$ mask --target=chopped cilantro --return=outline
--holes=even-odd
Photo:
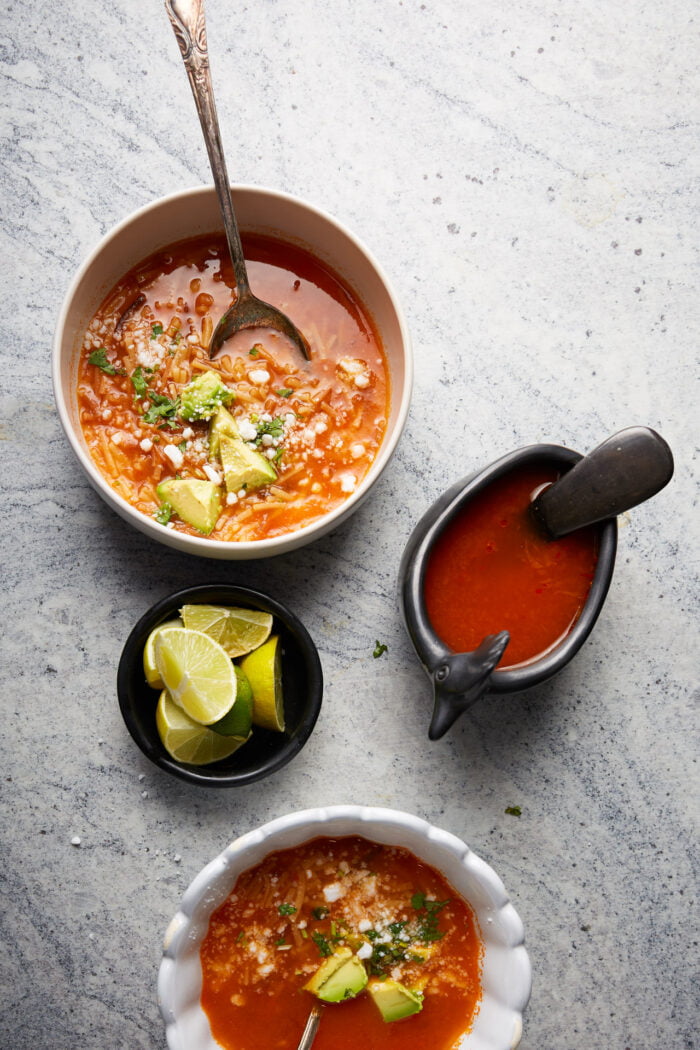
[[[121,375],[125,374],[123,369],[119,369],[108,361],[105,348],[101,347],[90,354],[88,358],[88,363],[94,365],[107,374],[112,375]]]
[[[317,920],[321,920],[326,917],[329,913],[329,909],[325,906],[319,906],[312,909],[312,914],[313,918]]]
[[[144,376],[142,367],[138,366],[131,374],[131,380],[137,397],[144,398],[148,396],[148,387],[147,382]]]
[[[332,949],[327,939],[319,931],[314,931],[312,934],[312,938],[318,949],[322,957],[326,957],[332,955]]]
[[[514,816],[520,817],[522,815],[522,811],[521,807],[517,805],[507,806],[505,809],[505,813],[509,815]]]
[[[255,344],[249,351],[249,356],[254,357],[258,357],[260,354],[260,349],[259,344]]]
[[[284,937],[278,939],[274,942],[277,947],[282,946],[286,944]]]
[[[255,424],[257,431],[257,435],[255,439],[255,444],[259,447],[262,443],[262,439],[263,435],[268,434],[273,440],[282,438],[284,433],[284,420],[278,416],[268,420],[257,420]]]
[[[152,324],[152,330],[151,339],[155,339],[164,332],[163,325],[159,323]]]
[[[178,443],[177,447],[183,454],[186,450],[187,446],[187,442],[186,440],[183,440],[179,443]]]
[[[293,392],[293,388],[281,388],[276,391],[278,395],[284,398],[287,398],[291,396]]]
[[[151,424],[156,423],[159,419],[172,420],[175,415],[178,411],[180,406],[180,402],[179,398],[172,400],[165,395],[161,395],[149,390],[148,396],[152,403],[150,407],[144,412],[143,418],[145,422]]]
[[[289,903],[283,903],[278,906],[278,911],[280,915],[285,916],[295,914],[297,910],[295,906]]]
[[[381,657],[384,653],[388,651],[388,646],[376,640],[375,643],[375,647],[373,652],[373,656],[375,659]]]
[[[415,937],[425,943],[442,939],[444,932],[439,930],[439,912],[449,903],[449,899],[439,901],[427,899],[424,894],[415,894],[412,899],[412,905],[418,911],[425,912],[419,918],[414,930]]]
[[[246,945],[248,944],[248,940],[244,930],[241,930],[237,936],[236,940],[238,944]]]
[[[163,525],[167,525],[170,520],[172,513],[172,508],[170,504],[165,501],[154,514],[154,517],[157,522]]]

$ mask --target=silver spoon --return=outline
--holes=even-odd
[[[165,0],[165,6],[182,54],[203,132],[222,216],[236,282],[236,300],[219,321],[214,330],[209,348],[209,358],[214,357],[224,342],[236,332],[248,328],[271,328],[281,333],[298,349],[305,359],[310,360],[310,350],[307,340],[284,313],[253,295],[250,289],[245,261],[233,205],[221,139],[210,73],[203,0]]]
[[[297,1048],[297,1050],[310,1050],[316,1035],[320,1021],[323,1007],[319,1001],[316,1001],[311,1010],[304,1030]]]

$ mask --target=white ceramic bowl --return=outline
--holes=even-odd
[[[305,545],[341,524],[363,502],[389,462],[406,422],[412,385],[412,361],[408,331],[402,311],[385,275],[368,250],[340,223],[309,204],[280,192],[253,186],[233,186],[232,191],[238,221],[242,231],[277,236],[309,251],[330,268],[355,292],[375,324],[387,358],[391,385],[390,415],[383,444],[366,478],[340,507],[315,522],[290,534],[254,542],[231,542],[191,536],[169,529],[137,511],[107,484],[91,458],[83,438],[77,414],[76,382],[79,351],[85,326],[112,287],[133,266],[167,244],[221,229],[220,212],[213,187],[199,187],[164,197],[136,211],[107,234],[83,264],[69,288],[57,323],[53,353],[53,384],[59,416],[71,446],[93,487],[123,518],[154,539],[187,552],[206,557],[229,559],[247,559],[271,556]]]
[[[498,875],[458,838],[414,816],[387,809],[352,806],[337,806],[297,812],[280,818],[236,839],[195,878],[183,896],[180,908],[167,929],[158,982],[158,996],[170,1050],[219,1050],[200,1005],[202,981],[199,952],[212,912],[226,899],[240,873],[261,861],[271,851],[293,847],[317,836],[360,835],[372,841],[408,848],[413,854],[438,870],[470,904],[476,916],[484,946],[482,970],[483,997],[471,1031],[460,1041],[459,1050],[510,1050],[518,1045],[522,1032],[522,1014],[531,993],[531,967],[524,943],[523,926]]]

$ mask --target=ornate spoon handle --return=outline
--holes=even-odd
[[[241,241],[230,193],[230,187],[222,145],[211,78],[207,43],[205,13],[203,0],[165,0],[165,6],[178,42],[201,124],[224,222],[226,236],[234,270],[238,297],[244,296],[250,289]]]

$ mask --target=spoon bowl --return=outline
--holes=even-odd
[[[210,71],[203,0],[165,0],[165,4],[184,62],[204,136],[236,282],[236,299],[215,327],[209,347],[209,358],[215,357],[224,342],[237,332],[248,328],[265,328],[275,330],[285,337],[307,361],[311,356],[309,345],[305,337],[282,311],[258,298],[251,292],[238,225],[233,205],[217,115]]]

